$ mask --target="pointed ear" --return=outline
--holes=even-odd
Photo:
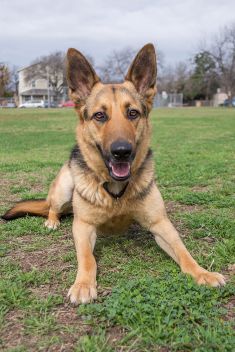
[[[152,43],[146,45],[139,51],[130,67],[126,76],[125,80],[131,81],[135,87],[138,93],[144,97],[151,102],[156,92],[156,83],[157,69],[156,56],[155,49]]]
[[[94,70],[91,65],[83,55],[78,51],[76,49],[70,48],[67,53],[67,79],[68,85],[70,89],[72,99],[77,101],[84,100],[87,98],[95,84],[100,81],[99,77],[96,74]]]

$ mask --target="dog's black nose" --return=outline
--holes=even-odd
[[[112,143],[110,148],[112,156],[117,160],[121,161],[124,160],[128,160],[132,152],[132,146],[129,142],[125,141],[116,141]]]

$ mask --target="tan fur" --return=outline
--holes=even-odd
[[[4,214],[2,218],[6,220],[10,220],[13,219],[27,215],[31,215],[47,217],[49,213],[50,204],[47,202],[45,198],[44,200],[33,200],[23,201],[18,203]]]
[[[156,90],[156,60],[153,46],[147,45],[140,51],[129,70],[124,83],[120,84],[102,84],[94,71],[86,61],[82,54],[73,49],[68,51],[68,82],[70,87],[71,98],[76,102],[76,110],[80,121],[76,130],[76,139],[84,160],[80,161],[75,157],[64,165],[50,188],[46,204],[51,205],[45,225],[50,228],[57,228],[60,216],[69,212],[73,203],[74,216],[73,231],[78,263],[78,271],[74,284],[70,289],[68,294],[72,303],[76,304],[89,302],[97,297],[96,284],[96,263],[93,253],[97,233],[114,233],[126,231],[132,222],[136,222],[153,233],[155,239],[159,246],[171,256],[184,272],[192,275],[198,284],[208,284],[212,286],[217,286],[225,284],[223,276],[217,273],[211,273],[199,266],[189,253],[182,242],[179,235],[167,217],[165,207],[160,193],[154,181],[154,166],[152,158],[148,157],[151,129],[148,117]],[[131,166],[131,176],[128,181],[115,181],[110,175],[101,153],[109,153],[112,142],[120,138],[124,139],[132,145],[136,154]],[[127,106],[140,111],[141,116],[135,120],[129,120],[126,116]],[[92,118],[97,111],[105,111],[109,118],[104,124]],[[112,197],[109,192],[117,194],[125,188],[125,193],[119,198]],[[106,183],[107,189],[103,188]]]

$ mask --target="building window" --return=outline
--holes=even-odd
[[[34,88],[36,87],[36,81],[34,80],[32,80],[31,84],[33,89]]]

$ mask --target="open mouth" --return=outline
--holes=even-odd
[[[133,153],[131,159],[130,157],[130,161],[117,161],[112,158],[110,158],[110,156],[105,154],[99,144],[96,145],[103,159],[111,177],[115,180],[118,181],[124,181],[128,179],[130,177],[131,173],[131,163],[135,157],[135,153]]]
[[[130,175],[130,163],[128,162],[121,162],[111,161],[109,162],[110,174],[114,179],[119,180],[126,180]]]

